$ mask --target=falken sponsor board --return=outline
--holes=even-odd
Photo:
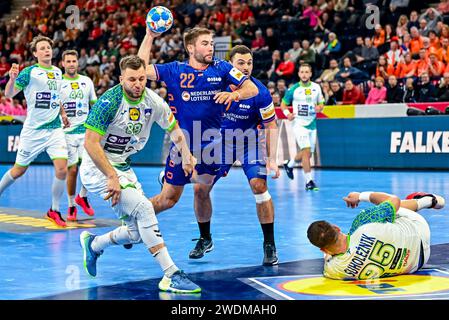
[[[385,168],[402,168],[406,169],[421,168],[449,169],[449,116],[440,115],[438,116],[429,116],[389,118],[331,119],[320,119],[317,123],[320,152],[321,167]]]

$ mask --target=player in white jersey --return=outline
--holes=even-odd
[[[151,128],[154,122],[170,133],[171,139],[181,151],[182,158],[175,161],[182,161],[182,167],[186,176],[192,173],[197,160],[191,155],[184,136],[167,103],[153,91],[146,87],[147,78],[144,61],[136,56],[127,56],[120,61],[121,72],[120,83],[103,94],[92,108],[85,123],[86,130],[84,154],[80,169],[81,180],[88,191],[96,194],[111,202],[112,207],[116,214],[125,224],[108,233],[98,236],[85,232],[81,233],[80,240],[84,253],[84,266],[89,275],[96,276],[96,260],[108,246],[115,245],[125,245],[143,242],[164,271],[164,276],[158,287],[164,291],[187,293],[201,292],[201,288],[192,282],[183,271],[179,270],[171,259],[163,240],[153,206],[150,200],[146,198],[135,174],[130,166],[129,157],[143,149],[149,138]]]
[[[353,279],[362,280],[386,277],[416,272],[427,262],[430,256],[430,230],[426,221],[417,211],[426,208],[440,209],[444,207],[445,201],[441,196],[419,192],[408,195],[402,202],[399,197],[381,192],[351,192],[347,197],[343,198],[348,207],[356,208],[360,201],[370,202],[376,205],[360,212],[354,220],[348,234],[342,233],[338,227],[325,221],[316,221],[309,226],[307,233],[310,242],[321,249],[325,253],[324,276],[333,279]]]
[[[284,166],[287,174],[290,179],[294,179],[293,168],[297,162],[301,162],[306,183],[306,190],[318,190],[313,178],[311,167],[310,159],[315,150],[317,134],[316,125],[316,114],[322,111],[324,106],[324,99],[320,85],[311,81],[312,69],[310,65],[306,64],[302,64],[299,68],[298,74],[300,79],[298,83],[289,88],[282,100],[281,109],[290,122],[292,120],[293,131],[300,150],[296,155],[294,159],[287,160]],[[293,114],[287,109],[291,104],[293,108]]]
[[[63,77],[60,93],[63,106],[71,125],[64,130],[68,151],[68,168],[67,183],[68,207],[67,220],[72,221],[76,221],[77,217],[77,209],[76,204],[82,207],[83,211],[90,216],[94,216],[94,211],[87,198],[87,191],[82,184],[78,195],[75,198],[76,188],[76,183],[78,172],[78,164],[82,157],[84,141],[85,129],[84,125],[91,105],[95,103],[97,99],[93,82],[89,77],[77,73],[78,67],[78,53],[74,50],[65,50],[62,55],[62,64],[65,70]]]
[[[4,174],[0,182],[0,194],[26,172],[27,168],[40,153],[46,151],[53,162],[55,169],[55,175],[52,187],[52,204],[45,217],[60,226],[65,228],[66,224],[59,211],[60,200],[63,194],[67,172],[67,147],[61,122],[61,118],[65,127],[70,126],[60,101],[59,93],[62,77],[62,71],[58,68],[51,65],[52,59],[52,40],[43,36],[36,36],[31,43],[31,51],[39,63],[26,68],[19,73],[18,65],[14,64],[9,72],[10,78],[5,89],[5,95],[10,98],[23,90],[27,103],[27,116],[20,134],[20,143],[14,166]]]

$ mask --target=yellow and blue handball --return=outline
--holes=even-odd
[[[146,22],[150,30],[156,33],[162,33],[168,31],[172,27],[173,23],[173,16],[170,10],[163,6],[156,6],[151,9],[148,13],[146,18]]]

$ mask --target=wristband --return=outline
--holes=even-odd
[[[234,91],[233,93],[237,93],[238,97],[233,100],[236,102],[238,102],[240,99],[240,93],[238,91]]]
[[[370,202],[370,195],[374,192],[368,191],[364,191],[366,192],[361,192],[359,196],[359,200],[365,202]]]
[[[290,111],[288,109],[284,109],[283,112],[283,113],[287,118],[289,114],[290,116]]]

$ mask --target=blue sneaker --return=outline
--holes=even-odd
[[[86,271],[91,277],[95,277],[97,272],[96,267],[96,266],[97,258],[101,255],[96,253],[92,250],[91,245],[92,242],[96,236],[96,235],[90,233],[86,231],[83,231],[80,235],[80,243],[83,249],[83,261],[84,267]]]
[[[164,275],[163,279],[159,283],[159,290],[163,291],[175,293],[201,293],[201,288],[190,280],[186,274],[181,270],[177,270],[170,278]]]

